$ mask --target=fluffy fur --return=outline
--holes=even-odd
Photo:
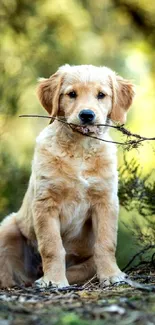
[[[82,283],[89,279],[96,273],[101,283],[115,282],[124,279],[125,274],[121,272],[116,263],[115,254],[117,238],[117,222],[119,207],[117,192],[118,177],[117,170],[116,149],[114,144],[100,141],[83,135],[66,125],[56,120],[44,129],[37,139],[29,185],[19,212],[10,215],[3,220],[0,229],[0,287],[9,287],[21,282],[28,283],[34,282],[43,287],[51,282],[61,287],[75,283]],[[129,81],[125,80],[106,67],[97,67],[89,65],[75,66],[64,65],[57,72],[48,79],[41,80],[38,89],[38,96],[41,103],[51,116],[58,116],[68,122],[77,124],[80,128],[82,124],[79,118],[79,113],[83,110],[90,110],[94,112],[95,116],[94,124],[106,124],[107,118],[120,123],[124,123],[126,119],[126,114],[134,95],[133,86]],[[108,129],[103,127],[96,128],[88,125],[87,133],[99,132],[102,138],[109,140]],[[104,94],[103,98],[98,97],[100,92]],[[76,97],[70,95],[74,90]]]

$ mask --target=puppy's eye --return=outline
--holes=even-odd
[[[76,98],[77,96],[76,92],[74,91],[72,91],[67,94],[70,98]]]
[[[99,99],[102,99],[106,96],[103,92],[99,92],[97,95],[98,100]]]

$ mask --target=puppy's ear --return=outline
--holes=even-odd
[[[115,122],[120,122],[118,123],[123,124],[126,122],[126,118],[127,112],[132,103],[135,94],[134,89],[134,85],[129,81],[117,75],[112,75],[114,76],[110,77],[112,86],[112,97],[113,95],[112,102],[112,110],[109,116],[111,120]]]
[[[62,75],[60,75],[57,71],[56,73],[52,75],[49,79],[41,79],[40,83],[37,90],[38,97],[42,105],[47,111],[51,116],[56,116],[58,112],[59,108],[59,104],[60,90],[62,83]]]

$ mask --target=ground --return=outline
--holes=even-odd
[[[81,287],[75,286],[70,287],[59,290],[57,288],[49,287],[45,289],[39,289],[35,287],[19,287],[0,291],[0,325],[17,325],[22,324],[31,325],[35,324],[40,325],[90,325],[88,324],[97,325],[103,324],[106,325],[127,325],[131,324],[142,325],[155,325],[155,273],[152,271],[145,275],[137,272],[131,275],[131,281],[130,285],[122,283],[119,287],[115,285],[104,288],[101,288],[94,278],[94,280],[89,282]]]

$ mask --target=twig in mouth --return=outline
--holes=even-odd
[[[116,141],[111,141],[100,138],[96,136],[93,136],[89,134],[83,133],[79,130],[73,128],[79,126],[78,124],[70,123],[67,122],[63,119],[57,118],[59,117],[54,117],[45,115],[31,114],[24,114],[19,116],[20,117],[34,117],[57,120],[58,121],[67,125],[72,128],[72,130],[81,134],[81,135],[96,139],[105,142],[112,143],[125,146],[128,150],[132,148],[137,148],[139,144],[145,141],[151,141],[155,140],[155,137],[145,137],[138,134],[134,133],[131,132],[122,125],[101,124],[95,124],[92,126],[96,126],[98,127],[102,126],[116,129],[128,138],[130,137],[135,138],[138,140],[133,139],[122,142]]]

